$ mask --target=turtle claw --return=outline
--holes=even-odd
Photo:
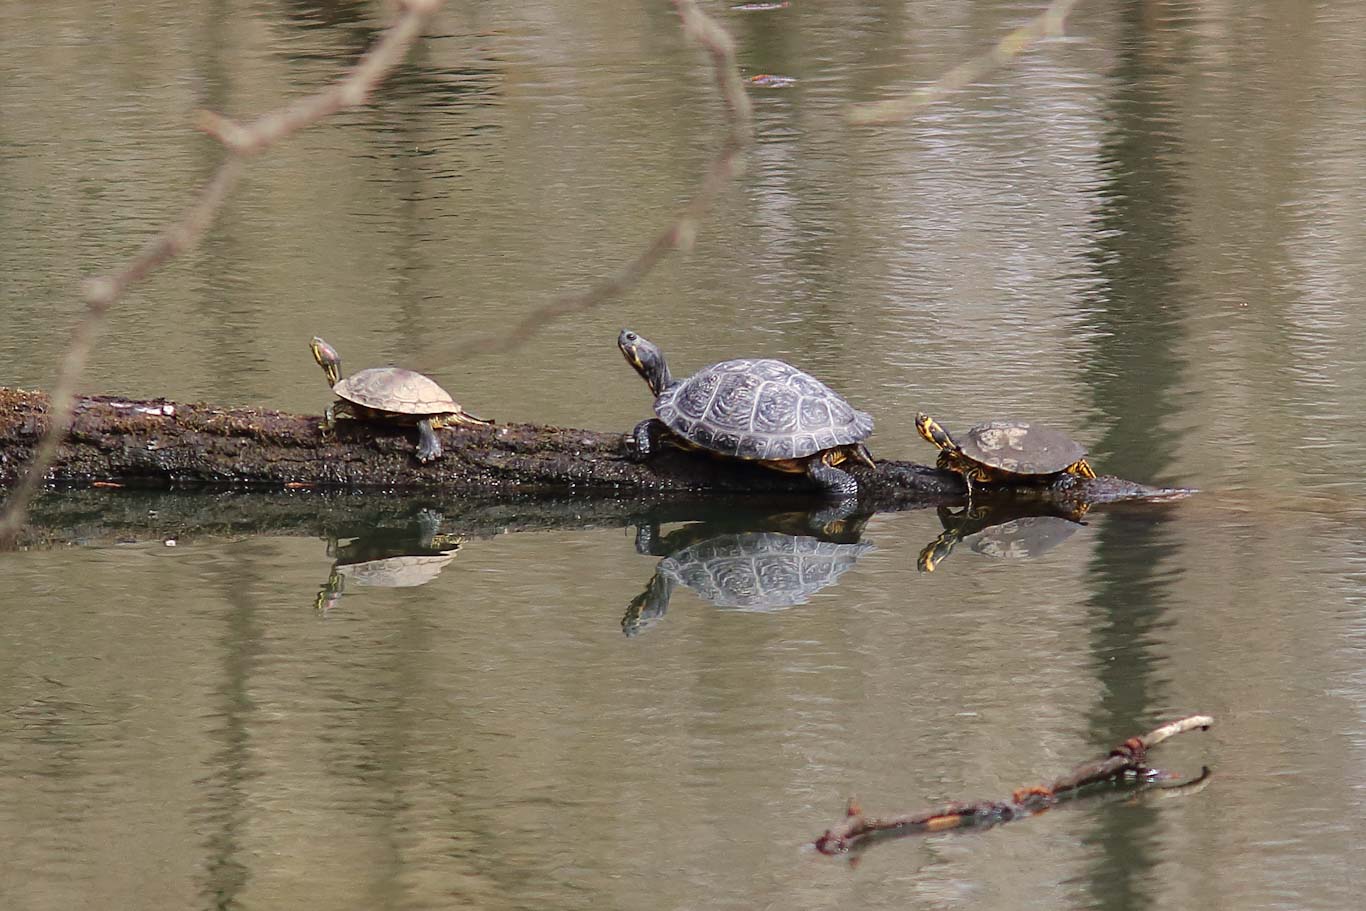
[[[663,436],[668,433],[667,427],[657,419],[648,419],[638,423],[626,437],[625,441],[629,456],[634,461],[645,461],[658,451]]]

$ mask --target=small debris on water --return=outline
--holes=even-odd
[[[760,88],[783,89],[791,87],[796,84],[796,79],[792,77],[770,74],[756,74],[747,79],[750,84]]]
[[[770,11],[788,8],[790,4],[789,0],[780,0],[780,2],[755,2],[738,4],[731,7],[732,11],[745,12],[759,12]]]
[[[176,539],[172,538],[168,538],[163,541],[164,547],[176,547],[178,543]]]

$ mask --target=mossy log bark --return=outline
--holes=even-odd
[[[127,400],[102,396],[79,400],[72,427],[48,475],[49,482],[169,487],[196,485],[279,488],[375,489],[494,495],[502,493],[594,493],[627,496],[715,493],[815,493],[812,483],[802,476],[782,474],[733,460],[708,458],[680,451],[665,451],[645,464],[632,461],[621,433],[516,424],[439,430],[446,457],[423,466],[414,459],[414,430],[349,420],[340,423],[335,436],[323,439],[319,418],[254,408]],[[855,465],[861,504],[871,511],[941,504],[960,497],[964,489],[958,475],[911,462],[879,459],[876,471]],[[45,394],[0,387],[0,486],[10,486],[20,477],[46,426],[48,400]],[[1179,492],[1106,477],[1083,481],[1071,479],[1030,493],[1057,505],[1169,496]]]

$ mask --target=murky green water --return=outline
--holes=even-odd
[[[144,284],[112,315],[84,385],[90,391],[320,410],[329,397],[305,344],[321,331],[356,363],[397,361],[433,373],[472,410],[499,418],[625,430],[648,412],[648,394],[612,344],[623,324],[659,340],[681,374],[726,355],[784,356],[819,375],[877,418],[876,453],[929,459],[909,420],[921,408],[954,426],[998,415],[1035,418],[1073,431],[1106,473],[1203,489],[1181,504],[1092,511],[1084,524],[964,532],[933,574],[916,560],[945,528],[933,510],[879,515],[846,541],[817,538],[795,503],[713,515],[701,507],[445,504],[381,496],[51,494],[36,515],[63,544],[0,557],[0,905],[7,909],[112,908],[946,908],[1349,908],[1360,902],[1366,831],[1366,355],[1366,10],[1354,0],[1241,4],[1083,3],[1068,34],[902,127],[849,131],[845,105],[933,78],[1023,20],[1036,4],[804,3],[760,14],[707,5],[737,36],[745,73],[794,77],[790,89],[752,89],[758,138],[743,178],[712,213],[691,253],[672,258],[622,300],[545,331],[511,356],[456,359],[452,351],[622,264],[689,194],[722,127],[707,68],[664,3],[450,3],[430,41],[369,107],[309,131],[257,164],[203,248]],[[319,86],[369,43],[383,19],[369,3],[90,3],[0,4],[0,385],[48,386],[78,308],[77,281],[121,262],[174,213],[218,160],[212,143],[187,127],[201,106],[249,115]],[[1009,791],[1053,776],[1162,720],[1195,711],[1216,715],[1218,727],[1162,746],[1158,766],[1215,776],[1198,794],[1084,801],[989,831],[878,845],[854,867],[804,850],[856,794],[872,814]],[[638,553],[635,525],[662,519],[657,546]],[[464,542],[429,538],[430,507]]]

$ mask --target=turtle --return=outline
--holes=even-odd
[[[919,434],[941,450],[938,461],[939,467],[961,473],[971,494],[973,482],[1011,485],[1049,483],[1064,474],[1093,480],[1097,475],[1085,458],[1086,452],[1082,446],[1060,432],[1037,424],[1014,420],[995,420],[975,425],[956,438],[926,414],[918,412],[915,422]]]
[[[749,612],[772,612],[807,603],[814,594],[833,584],[866,553],[876,548],[872,543],[859,543],[856,535],[840,535],[835,539],[773,531],[754,531],[708,535],[706,528],[688,533],[679,544],[673,544],[675,533],[660,541],[654,528],[640,527],[635,548],[642,553],[664,554],[645,590],[632,601],[620,623],[626,636],[634,637],[657,623],[666,611],[674,588],[680,584],[692,589],[697,595],[720,609]]]
[[[333,347],[316,335],[309,344],[314,358],[324,371],[329,384],[338,398],[326,411],[322,427],[324,435],[332,431],[338,414],[349,414],[355,418],[400,425],[415,425],[418,431],[417,460],[423,463],[442,457],[442,447],[434,430],[449,425],[491,425],[493,421],[477,417],[464,411],[445,389],[425,375],[399,367],[368,368],[343,379],[340,375],[340,356]]]
[[[851,461],[875,468],[871,455],[861,441],[871,434],[874,420],[867,413],[854,409],[842,396],[800,369],[776,359],[739,358],[716,363],[683,380],[674,379],[658,346],[627,328],[621,331],[617,346],[653,392],[656,418],[641,421],[627,437],[635,459],[644,460],[657,453],[663,443],[744,460],[778,471],[805,474],[830,495],[850,498],[859,492],[856,478],[838,466]]]

